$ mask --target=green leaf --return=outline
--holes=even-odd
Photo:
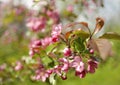
[[[1,27],[0,30],[0,38],[2,36],[7,29],[3,27]]]
[[[89,37],[89,33],[86,32],[82,30],[76,30],[72,33],[74,34],[81,38],[82,39],[87,39]]]
[[[57,42],[53,44],[52,44],[47,47],[45,51],[46,51],[48,55],[59,43]]]
[[[85,50],[84,39],[83,39],[79,37],[75,39],[74,40],[71,45],[72,45],[72,46],[74,50],[75,51],[80,53],[81,52]]]
[[[49,78],[49,81],[51,85],[56,85],[55,74],[51,74]]]
[[[99,38],[112,39],[116,40],[120,40],[120,34],[118,34],[114,32],[108,32],[106,33],[99,37]]]
[[[43,64],[47,66],[53,61],[47,56],[44,56],[42,59]]]

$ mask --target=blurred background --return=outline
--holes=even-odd
[[[59,15],[59,17],[56,13],[52,19],[47,19],[46,28],[50,28],[46,30],[39,30],[42,32],[38,33],[34,33],[27,25],[27,23],[30,17],[45,15],[41,14],[44,13],[44,5],[45,7],[49,4],[45,1],[50,1],[48,0],[40,0],[40,2],[35,1],[31,0],[0,0],[0,85],[38,85],[48,85],[48,83],[43,83],[39,81],[31,81],[29,72],[25,74],[25,71],[16,72],[11,69],[15,66],[15,62],[20,60],[26,57],[28,57],[29,45],[31,39],[36,37],[37,36],[42,37],[42,35],[46,35],[48,32],[53,23],[57,25],[58,21],[62,23],[64,25],[71,22],[81,21],[85,21],[88,22],[91,29],[95,27],[95,21],[96,17],[100,17],[104,18],[105,22],[104,29],[102,29],[98,35],[100,35],[104,33],[105,32],[115,32],[119,34],[120,34],[120,0],[68,0],[56,0],[55,5],[55,9]],[[81,79],[77,77],[74,76],[74,73],[69,73],[68,78],[68,79],[64,81],[59,78],[58,80],[57,78],[57,85],[109,85],[119,85],[120,81],[120,75],[119,77],[120,67],[120,41],[115,40],[111,40],[109,41],[113,44],[112,49],[113,49],[115,54],[111,57],[107,57],[107,59],[101,63],[95,74],[88,74],[85,78]]]

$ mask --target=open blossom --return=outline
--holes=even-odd
[[[42,45],[41,40],[35,40],[31,42],[30,47],[29,55],[32,56],[36,53],[40,52],[39,51],[39,47]]]
[[[28,21],[26,25],[28,27],[33,31],[36,32],[40,30],[43,30],[45,27],[46,23],[46,19],[43,17],[37,18],[33,17],[33,18],[28,19]]]
[[[59,40],[59,36],[61,33],[62,29],[62,25],[60,24],[56,26],[53,26],[52,33],[51,34],[52,38],[52,42],[57,42]]]
[[[94,73],[96,68],[98,67],[98,62],[91,59],[89,60],[88,61],[88,68],[87,69],[89,73]]]
[[[46,37],[42,39],[41,40],[42,46],[45,47],[51,44],[52,42],[52,38],[50,37]]]
[[[60,58],[59,61],[61,63],[60,67],[61,65],[61,70],[65,72],[67,72],[69,68],[69,61],[65,58]]]
[[[66,73],[68,72],[69,68],[69,61],[65,58],[60,58],[59,61],[60,65],[56,65],[54,68],[53,72],[60,76],[63,80],[67,79]]]
[[[76,68],[74,69],[78,72],[82,72],[85,68],[84,67],[84,63],[83,63],[81,58],[79,56],[75,56],[74,60],[71,62],[71,67]]]
[[[76,72],[75,71],[76,76],[79,76],[81,78],[85,77],[86,73],[85,67],[83,61],[82,63],[82,59],[78,56],[75,56],[73,61],[71,63],[71,67],[75,68]]]
[[[54,36],[59,36],[61,33],[62,29],[62,25],[60,24],[56,26],[53,26],[52,32],[51,35]]]

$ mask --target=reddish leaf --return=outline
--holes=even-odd
[[[84,22],[80,22],[80,24],[88,28],[88,23]]]
[[[73,31],[70,31],[65,34],[65,38],[68,39],[72,32]]]
[[[110,42],[106,39],[91,39],[89,42],[89,46],[93,49],[99,53],[100,57],[104,60],[108,59],[106,58],[113,55],[112,47]]]
[[[93,34],[95,34],[99,32],[102,28],[104,24],[104,20],[102,18],[98,17],[96,19],[96,24]]]

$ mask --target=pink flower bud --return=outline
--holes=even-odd
[[[64,52],[64,56],[67,56],[65,57],[71,56],[72,52],[71,52],[70,48],[66,48],[62,51]]]
[[[92,49],[91,48],[89,52],[92,54],[94,54],[94,50]]]
[[[67,78],[67,76],[65,75],[63,75],[61,76],[62,80],[66,80]]]

